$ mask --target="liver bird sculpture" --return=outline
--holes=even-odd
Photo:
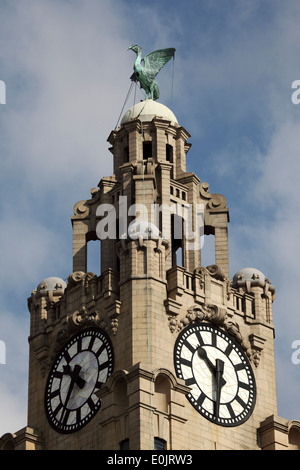
[[[158,85],[155,79],[156,76],[161,69],[175,54],[175,48],[170,48],[157,50],[148,54],[142,60],[142,51],[141,47],[137,45],[132,45],[128,50],[134,51],[137,55],[133,68],[134,72],[129,79],[136,82],[140,82],[140,87],[145,90],[146,95],[146,99],[151,99],[156,100],[160,97]]]

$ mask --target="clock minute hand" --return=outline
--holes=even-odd
[[[216,392],[215,411],[215,416],[219,416],[220,400],[222,384],[222,377],[224,369],[224,362],[220,359],[216,359],[216,368],[215,366],[216,372]]]
[[[60,420],[61,423],[65,423],[68,417],[68,413],[66,413],[67,409],[67,405],[69,401],[72,392],[75,384],[77,382],[81,368],[81,366],[77,364],[74,367],[73,372],[71,369],[69,365],[64,367],[64,373],[68,375],[70,375],[71,379],[69,385],[68,391],[64,404],[64,409],[61,415]]]

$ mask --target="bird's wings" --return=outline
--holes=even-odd
[[[168,48],[166,49],[161,49],[150,53],[144,57],[144,67],[143,71],[149,81],[154,80],[156,76],[161,69],[175,54],[175,48]]]

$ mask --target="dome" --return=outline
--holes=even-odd
[[[129,109],[124,115],[121,121],[121,125],[130,121],[137,118],[141,121],[152,121],[154,117],[170,121],[178,125],[177,119],[173,112],[166,106],[151,99],[147,99],[136,104]]]
[[[37,286],[37,292],[40,293],[45,293],[51,291],[59,291],[63,290],[64,291],[67,286],[66,282],[60,278],[56,277],[49,277],[45,279]]]
[[[233,278],[233,282],[240,281],[260,281],[264,283],[266,279],[265,275],[260,271],[255,268],[247,267],[240,270],[235,274]]]

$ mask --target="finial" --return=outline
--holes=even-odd
[[[172,58],[174,58],[176,49],[172,48],[162,49],[154,51],[147,55],[142,59],[141,53],[142,49],[139,45],[132,45],[128,50],[134,51],[137,55],[135,62],[133,67],[134,71],[130,78],[132,81],[139,82],[141,88],[145,90],[146,95],[146,99],[150,99],[157,100],[160,95],[158,85],[155,79],[156,76],[163,66]]]

